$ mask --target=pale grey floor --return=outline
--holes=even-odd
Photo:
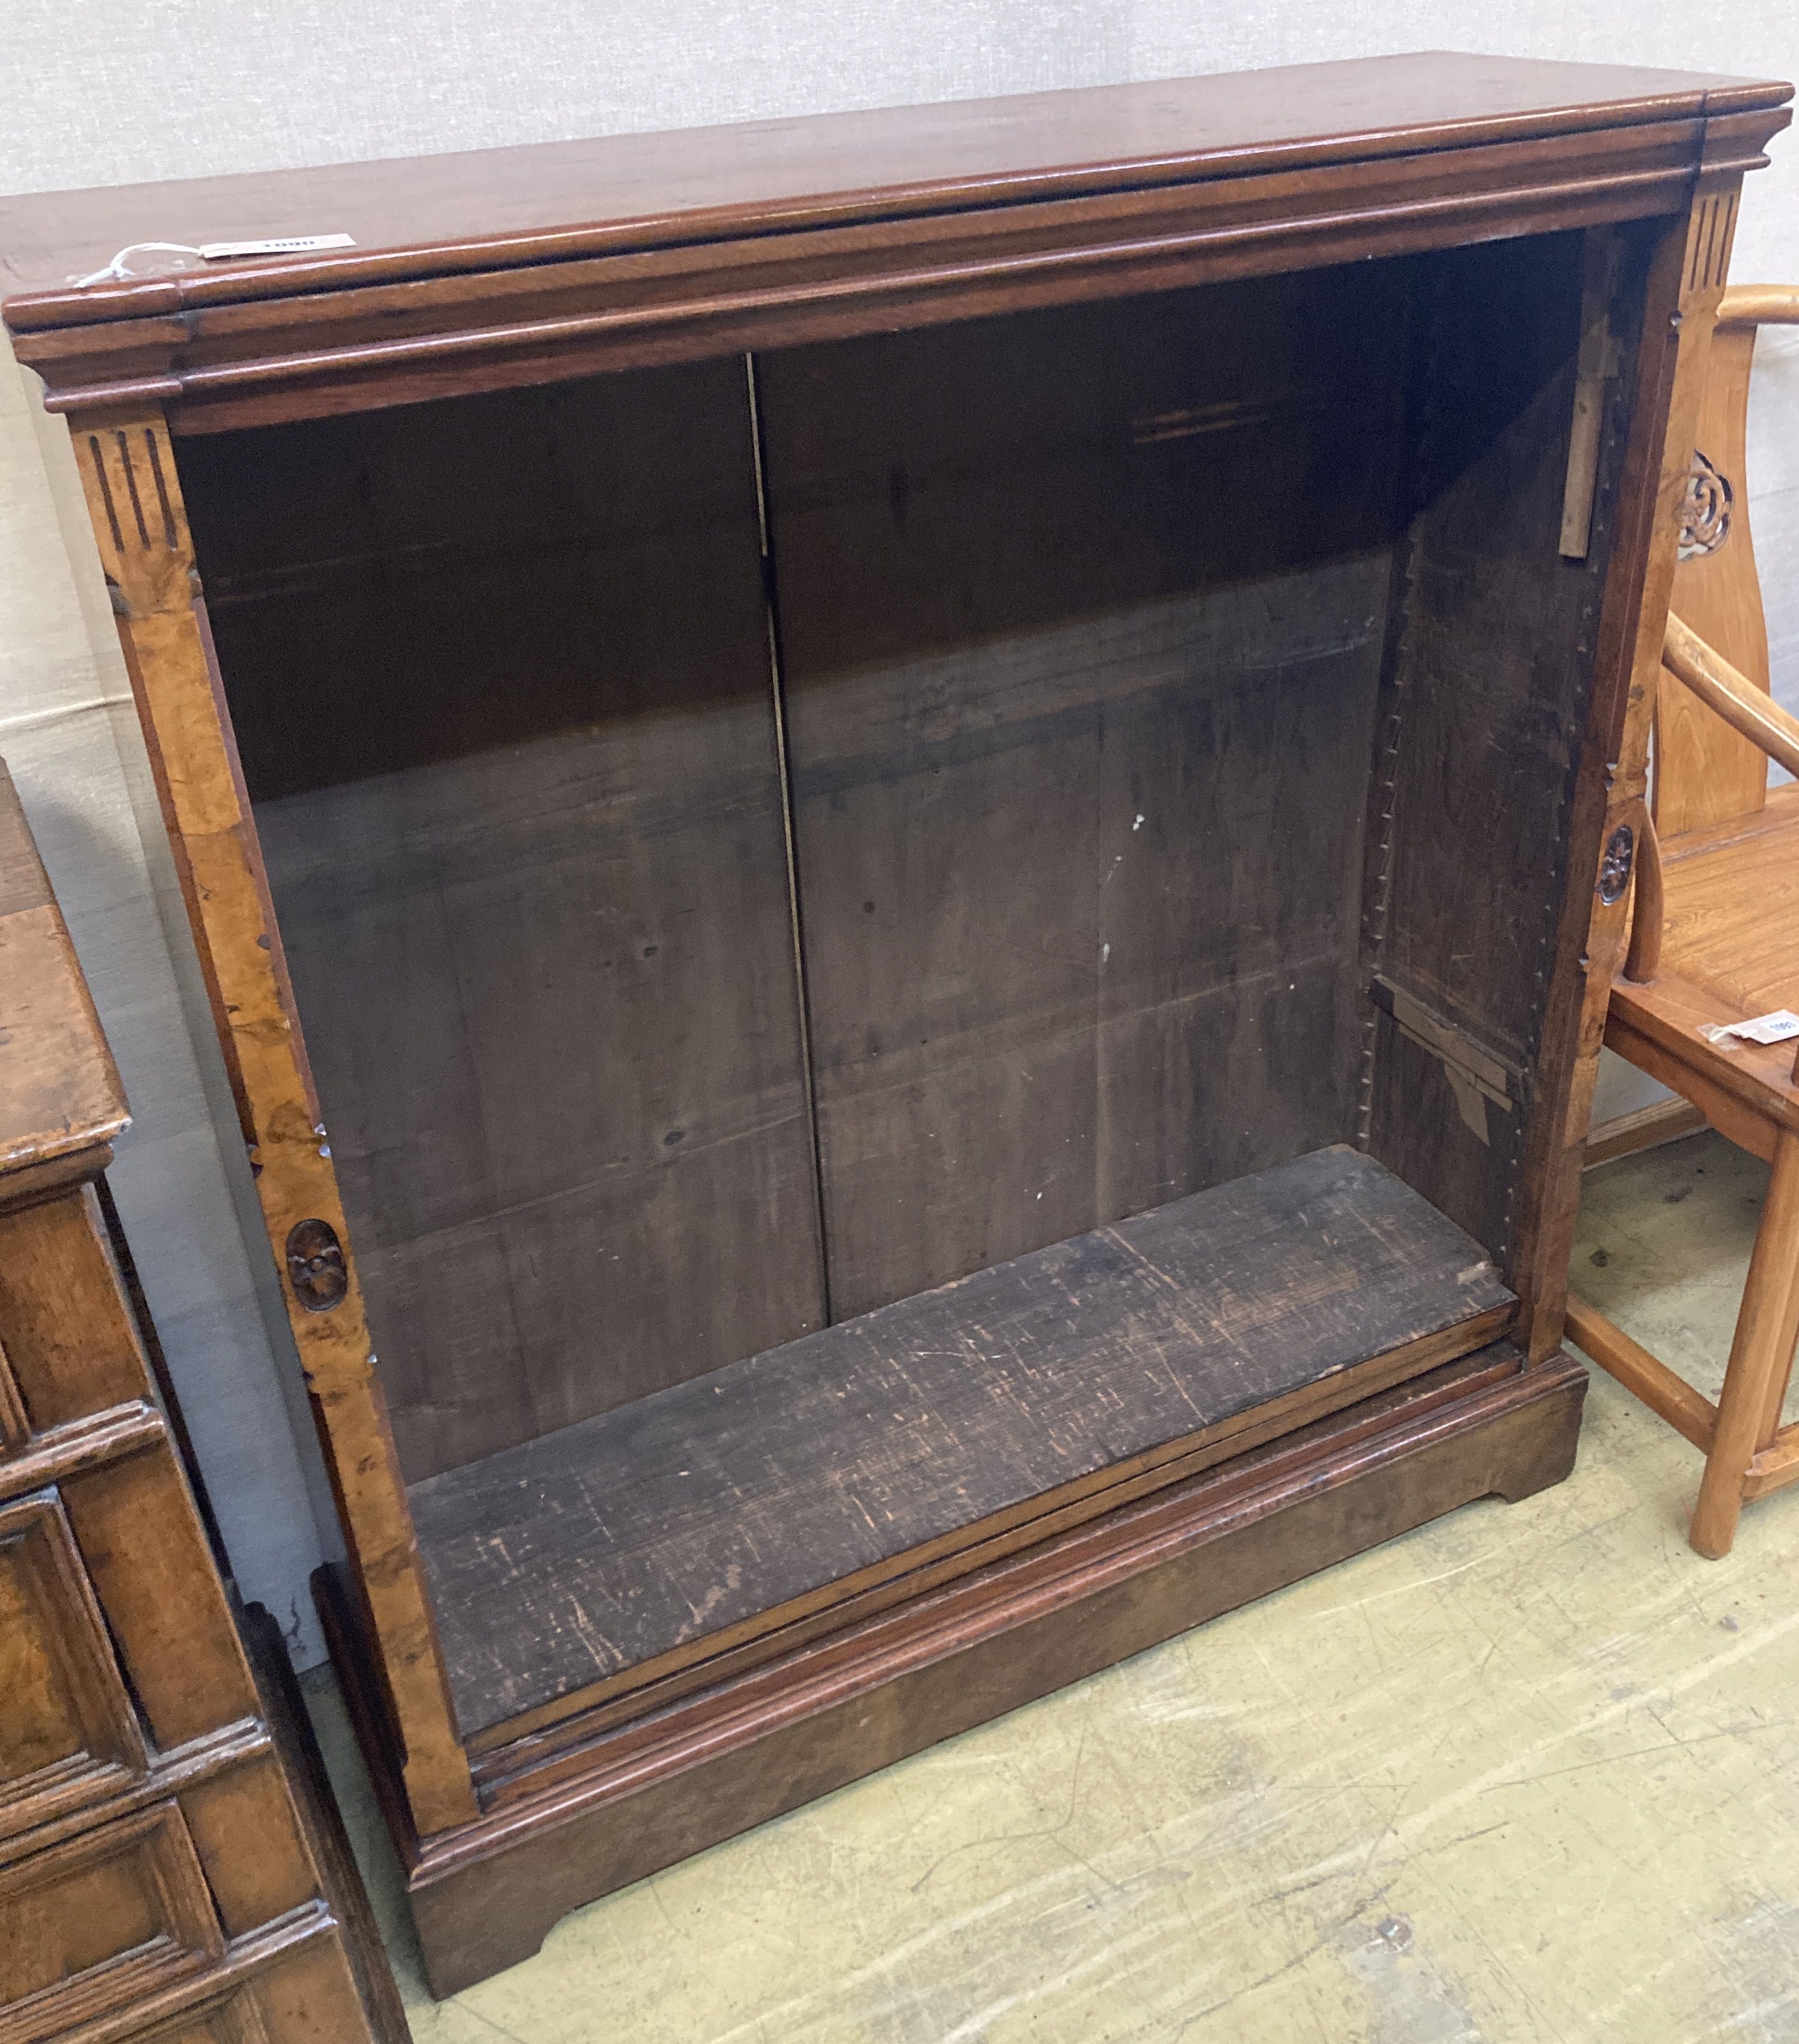
[[[1799,1490],[1750,1508],[1735,1554],[1709,1565],[1684,1542],[1700,1462],[1693,1450],[1596,1372],[1578,1467],[1566,1485],[1519,1506],[1479,1504],[578,1913],[555,1929],[539,1957],[438,2007],[424,1998],[393,1870],[333,1692],[314,1682],[314,1708],[386,1926],[420,2044],[959,2044],[1272,2042],[1750,2044],[1799,2034]],[[1716,1392],[1766,1173],[1708,1135],[1591,1174],[1575,1262],[1575,1283],[1709,1392]]]

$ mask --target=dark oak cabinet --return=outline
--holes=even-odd
[[[102,1174],[130,1116],[107,1043],[7,770],[0,762],[0,2039],[22,2044],[395,2044],[406,2027],[352,1862],[340,1855],[288,1747],[284,1714],[259,1677],[287,1664],[278,1630],[267,1654],[246,1654],[205,1501],[188,1484],[186,1440]]]
[[[1648,707],[1698,386],[1743,175],[1786,118],[1786,87],[1656,72],[1437,56],[10,202],[13,343],[70,421],[352,1553],[325,1601],[441,1989],[522,1956],[564,1908],[1474,1496],[1525,1494],[1570,1466],[1584,1379],[1559,1347],[1576,1169],[1642,801]],[[354,248],[66,283],[128,243],[344,231]]]

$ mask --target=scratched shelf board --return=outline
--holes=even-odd
[[[1515,1301],[1476,1243],[1371,1158],[1335,1147],[1174,1202],[848,1321],[410,1487],[459,1720],[469,1735],[574,1696],[589,1704],[777,1634],[788,1644],[798,1622],[867,1605],[882,1585],[955,1573],[1069,1523],[1480,1345],[1509,1321]]]

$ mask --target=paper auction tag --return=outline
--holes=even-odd
[[[335,233],[202,244],[198,252],[204,259],[209,261],[267,255],[305,252],[356,246],[353,237],[346,233]]]

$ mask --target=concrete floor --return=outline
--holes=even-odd
[[[1478,1504],[566,1919],[536,1958],[439,2006],[424,1996],[396,1884],[333,1692],[315,1689],[315,1707],[422,2044],[938,2044],[1275,2040],[1278,2042],[1676,2044],[1799,2038],[1799,1489],[1750,1508],[1735,1555],[1707,1564],[1685,1545],[1697,1454],[1596,1372],[1578,1467],[1567,1484],[1522,1504]],[[1701,1135],[1590,1176],[1574,1281],[1702,1389],[1716,1392],[1766,1171],[1714,1138]]]

